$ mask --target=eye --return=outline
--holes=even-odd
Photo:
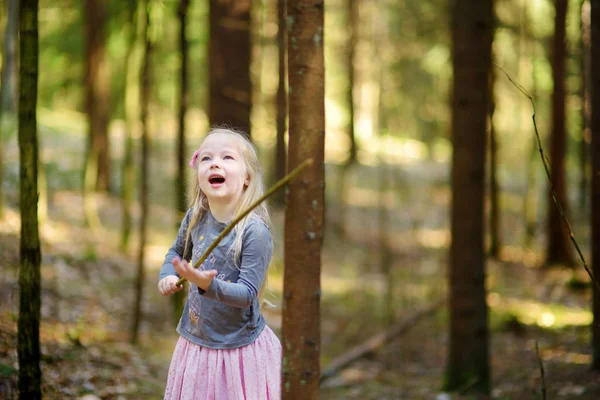
[[[226,155],[225,157],[224,155],[224,159],[228,159],[233,160],[234,158],[230,155]]]
[[[201,158],[201,161],[209,161],[210,159],[210,157],[206,156],[205,156]]]

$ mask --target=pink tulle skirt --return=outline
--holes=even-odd
[[[164,399],[173,400],[279,400],[281,396],[280,384],[281,376],[281,348],[280,341],[269,327],[266,326],[258,337],[252,344],[239,348],[222,350],[206,348],[195,344],[182,337],[178,340],[170,365]]]

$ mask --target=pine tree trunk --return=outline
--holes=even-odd
[[[348,69],[348,78],[346,96],[346,106],[348,110],[349,116],[347,128],[347,133],[349,141],[349,152],[347,164],[352,164],[356,162],[357,154],[357,147],[355,137],[355,126],[354,122],[355,116],[355,95],[354,91],[355,81],[355,58],[357,38],[358,22],[358,4],[359,0],[346,0],[347,2],[348,33],[346,47],[346,65]]]
[[[209,122],[211,126],[226,124],[250,134],[250,119],[252,90],[250,76],[251,45],[250,40],[250,0],[210,0],[209,64],[210,89],[209,100]]]
[[[496,107],[494,95],[495,79],[495,74],[492,69],[490,76],[490,94],[489,121],[489,137],[490,141],[489,152],[490,156],[489,183],[490,213],[489,217],[490,229],[489,228],[490,239],[489,256],[496,259],[499,257],[501,244],[500,237],[500,197],[497,173],[498,162],[497,158],[498,152],[497,134],[495,128],[494,119],[495,107]]]
[[[453,148],[451,182],[452,186],[451,227],[451,241],[449,263],[449,310],[450,314],[449,353],[446,374],[446,389],[454,390],[471,384],[469,391],[489,395],[491,388],[488,355],[488,312],[486,302],[484,242],[484,216],[486,129],[489,106],[489,76],[491,64],[491,48],[494,29],[493,0],[483,0],[476,2],[465,0],[454,0],[452,7],[452,58],[454,73],[452,88],[452,140]]]
[[[5,136],[3,130],[3,121],[6,116],[13,116],[16,108],[17,86],[17,46],[18,34],[19,4],[19,0],[6,0],[7,10],[7,21],[4,36],[2,56],[2,64],[0,88],[0,221],[4,215],[4,203],[3,178],[4,174],[3,139]]]
[[[41,273],[40,269],[41,255],[38,225],[37,205],[38,201],[37,179],[38,167],[37,119],[36,109],[38,78],[38,0],[21,0],[19,17],[20,45],[21,57],[19,71],[20,88],[19,95],[19,145],[20,167],[20,207],[21,223],[19,289],[19,317],[18,321],[19,399],[41,399],[40,343],[39,334],[41,307]]]
[[[16,112],[17,94],[17,77],[18,59],[17,48],[18,32],[19,10],[19,0],[7,0],[5,3],[7,7],[7,21],[4,35],[2,57],[2,72],[0,91],[0,108],[4,115]]]
[[[591,90],[592,103],[591,122],[592,142],[591,146],[592,162],[591,199],[592,214],[591,221],[591,240],[592,264],[593,276],[600,277],[600,0],[590,0],[591,8]],[[592,366],[595,370],[600,370],[600,292],[594,287],[593,295],[592,351],[593,355]]]
[[[580,98],[582,102],[581,113],[581,136],[579,140],[579,161],[580,173],[579,196],[579,207],[584,216],[588,198],[588,186],[589,178],[588,171],[591,134],[590,129],[591,108],[590,89],[590,42],[591,38],[590,25],[590,6],[589,2],[582,1],[580,5],[580,20],[581,28],[580,51],[580,59],[582,82],[580,89]]]
[[[567,0],[555,0],[556,13],[555,18],[555,27],[552,56],[552,72],[554,87],[552,98],[552,127],[550,139],[550,151],[551,181],[558,200],[567,214],[568,210],[566,188],[565,154],[566,150],[565,75],[566,47],[565,43],[566,27]],[[546,257],[546,265],[563,264],[570,265],[574,264],[571,244],[567,228],[550,193],[548,199],[548,237]]]
[[[319,391],[320,305],[321,291],[320,287],[321,253],[323,237],[325,188],[324,171],[325,113],[324,98],[324,54],[323,47],[324,9],[322,0],[289,0],[287,4],[288,16],[288,52],[289,112],[289,169],[312,157],[314,164],[303,173],[303,177],[290,184],[285,215],[284,281],[282,331],[283,360],[282,383],[282,399],[317,399]]]
[[[276,96],[276,125],[277,133],[275,151],[274,175],[273,182],[279,181],[286,175],[287,151],[285,140],[287,125],[286,121],[287,117],[287,101],[286,76],[286,0],[277,0],[278,30],[277,35],[278,57],[278,84]],[[283,205],[284,201],[284,191],[278,191],[273,197],[273,201],[278,205]]]
[[[138,122],[139,92],[140,55],[139,33],[144,23],[144,13],[135,0],[131,0],[127,2],[129,17],[128,15],[129,32],[128,47],[126,56],[125,73],[124,104],[126,125],[124,155],[122,170],[122,212],[121,251],[127,252],[132,228],[132,210],[134,200],[135,170],[133,162],[133,133]]]
[[[103,191],[109,190],[110,185],[110,151],[108,133],[109,111],[109,95],[110,81],[108,71],[108,64],[106,60],[106,15],[105,2],[101,0],[86,0],[84,6],[85,15],[86,41],[86,111],[88,115],[90,143],[94,148],[95,157],[97,157],[97,189]]]
[[[140,233],[137,266],[137,271],[135,283],[135,293],[134,316],[132,322],[131,335],[130,342],[137,343],[139,332],[139,327],[142,317],[142,307],[143,291],[145,279],[145,247],[147,239],[147,232],[148,210],[149,202],[148,193],[150,144],[149,133],[149,110],[151,82],[151,64],[153,48],[153,44],[150,36],[150,19],[153,0],[146,0],[141,4],[144,4],[145,18],[144,38],[145,43],[142,62],[140,102],[140,120],[142,129],[141,138],[141,163],[140,186],[140,204],[141,208],[140,225]]]
[[[181,63],[180,68],[180,91],[178,117],[179,127],[177,143],[177,168],[178,178],[176,184],[177,202],[176,206],[177,208],[176,219],[178,227],[187,209],[186,198],[186,170],[187,164],[185,159],[186,139],[186,129],[185,118],[189,103],[188,78],[188,63],[189,47],[186,34],[187,24],[187,15],[190,3],[190,0],[180,0],[178,11],[178,15],[180,23],[179,39]],[[184,306],[184,301],[188,292],[181,290],[171,296],[174,324],[177,324],[183,312]]]

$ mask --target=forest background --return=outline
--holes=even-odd
[[[380,333],[395,332],[379,346],[323,380],[320,391],[322,399],[442,398],[448,347],[448,313],[441,301],[447,294],[448,247],[450,243],[450,166],[452,154],[450,92],[452,77],[449,5],[441,0],[393,2],[354,1],[354,20],[347,1],[325,1],[326,219],[322,258],[321,370]],[[149,108],[149,214],[145,264],[147,271],[141,315],[134,313],[138,230],[134,228],[127,246],[122,245],[122,189],[128,126],[126,92],[132,22],[127,1],[104,1],[106,75],[101,87],[108,108],[110,159],[105,187],[83,196],[82,184],[87,152],[89,115],[86,106],[86,38],[97,17],[81,1],[39,1],[40,43],[38,109],[41,181],[40,213],[42,250],[42,352],[43,388],[46,398],[160,398],[175,337],[172,303],[157,294],[155,277],[180,221],[177,134],[181,54],[177,52],[180,2],[163,0],[152,3],[153,48]],[[487,303],[489,310],[492,398],[537,398],[544,383],[552,398],[598,398],[600,381],[588,368],[591,361],[591,284],[573,252],[549,267],[548,184],[537,149],[530,101],[511,82],[508,76],[530,91],[535,104],[537,126],[545,147],[552,131],[553,55],[556,15],[555,2],[544,0],[495,1],[496,26],[493,44],[494,106],[489,111],[495,146],[488,150],[486,203]],[[3,38],[2,189],[4,210],[0,228],[0,395],[15,393],[17,372],[16,341],[19,253],[19,163],[14,88],[5,79],[11,17],[7,0],[1,14]],[[565,193],[572,227],[584,255],[590,254],[590,132],[586,117],[585,70],[589,41],[585,36],[589,2],[569,1],[565,17],[564,138]],[[277,166],[278,17],[276,1],[252,2],[250,129],[269,182],[282,173]],[[182,152],[186,161],[209,128],[209,10],[207,2],[191,1],[187,10],[188,70],[188,109],[185,115],[187,147]],[[264,310],[270,325],[280,334],[282,309],[284,206],[274,198],[273,208],[276,251],[269,277],[275,308]],[[140,166],[143,148],[141,127],[132,129],[134,165]],[[130,345],[131,320],[139,319],[137,345]],[[139,224],[141,210],[137,201],[132,208],[134,227]],[[348,163],[353,137],[356,145],[356,162]],[[468,384],[452,395],[456,398],[469,391]],[[539,361],[546,367],[546,382],[541,379]],[[85,207],[97,208],[97,222]],[[140,186],[131,187],[139,199]],[[349,47],[355,52],[349,63]]]

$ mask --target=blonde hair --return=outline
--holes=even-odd
[[[236,217],[264,194],[264,186],[257,151],[246,133],[227,127],[218,126],[211,129],[203,140],[214,134],[228,134],[234,136],[240,144],[239,150],[245,165],[249,183],[244,189],[234,212]],[[186,235],[184,254],[187,254],[192,229],[203,217],[209,209],[207,196],[201,191],[197,176],[194,176],[195,184],[193,184],[190,196],[190,207],[192,212]],[[234,262],[236,266],[241,255],[243,234],[244,230],[252,215],[256,216],[271,229],[271,222],[267,203],[262,201],[253,211],[238,222],[233,230],[235,238],[230,250],[233,251]],[[265,294],[268,290],[267,276],[265,272],[263,283],[259,291],[259,302],[271,306],[270,302],[265,299]]]

